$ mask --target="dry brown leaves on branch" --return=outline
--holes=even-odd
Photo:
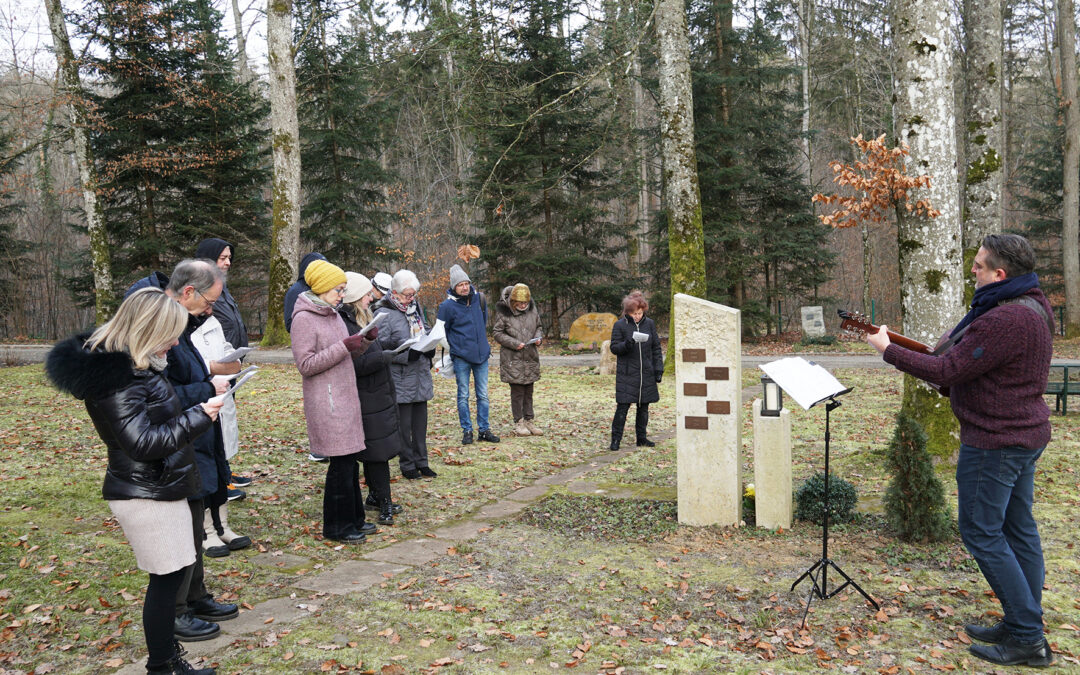
[[[904,159],[909,153],[908,146],[887,147],[884,134],[873,140],[866,140],[860,135],[851,140],[859,149],[865,159],[849,165],[836,161],[828,163],[834,172],[834,183],[855,193],[848,195],[818,193],[813,196],[812,201],[836,207],[834,212],[818,216],[824,224],[837,228],[851,227],[865,223],[884,223],[894,209],[904,208],[907,213],[919,217],[936,218],[940,213],[925,199],[910,201],[910,191],[917,188],[929,188],[931,178],[927,175],[914,177],[907,174]]]
[[[474,245],[463,244],[457,248],[457,257],[467,263],[471,260],[480,258],[480,251],[478,247]]]

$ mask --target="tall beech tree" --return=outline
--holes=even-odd
[[[897,211],[903,332],[911,338],[934,345],[942,333],[956,324],[963,315],[963,292],[964,276],[957,171],[955,102],[952,75],[951,15],[946,0],[897,0],[894,24],[895,72],[895,116],[898,140],[910,147],[909,173],[930,176],[930,185],[913,189],[913,199],[930,201],[939,216]],[[920,380],[905,375],[903,411],[920,422],[927,433],[930,453],[948,457],[955,451],[957,426],[946,399]]]
[[[686,11],[683,0],[657,0],[656,21],[659,57],[658,61],[664,206],[667,219],[668,245],[672,296],[678,292],[705,298],[707,291],[701,199],[694,142],[694,118],[692,84],[689,57],[690,53]],[[673,372],[675,347],[674,340],[669,340],[665,370]],[[669,335],[674,336],[674,317],[672,313]]]
[[[964,268],[969,270],[984,236],[1002,231],[1004,215],[1003,185],[1004,181],[1005,126],[1002,96],[1003,86],[1003,0],[964,0],[966,167],[963,222]],[[974,281],[970,276],[966,278],[965,295],[969,300],[974,291]]]
[[[114,291],[109,238],[106,230],[103,205],[99,193],[99,178],[89,134],[90,112],[81,81],[78,64],[71,47],[63,10],[60,0],[45,0],[58,68],[60,88],[66,102],[76,163],[78,167],[83,208],[89,241],[90,264],[92,275],[96,324],[101,325],[110,317],[118,301]]]

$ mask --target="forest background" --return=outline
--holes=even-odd
[[[505,284],[526,281],[540,303],[548,336],[558,336],[583,311],[616,311],[620,297],[632,287],[647,290],[659,319],[666,315],[671,279],[664,191],[656,10],[651,2],[552,0],[442,2],[312,0],[241,7],[238,0],[92,0],[62,7],[81,83],[77,91],[66,85],[53,57],[52,36],[38,34],[11,6],[3,13],[4,57],[0,70],[0,337],[52,339],[94,323],[95,274],[74,131],[86,131],[106,247],[106,271],[115,291],[153,270],[167,271],[204,237],[223,237],[237,247],[229,284],[254,334],[266,327],[275,212],[272,153],[290,142],[271,132],[271,74],[259,66],[276,58],[253,26],[288,11],[298,127],[300,242],[291,255],[317,249],[344,268],[369,274],[409,267],[422,279],[425,306],[440,302],[459,244],[476,244],[482,256],[469,267],[479,286],[494,297]],[[855,0],[740,1],[690,0],[686,6],[708,299],[743,309],[743,330],[753,336],[796,328],[803,303],[862,309],[893,325],[901,322],[901,252],[895,215],[837,230],[819,221],[831,208],[811,201],[814,192],[834,193],[832,161],[854,162],[860,155],[852,136],[898,138],[897,87],[941,88],[948,95],[959,169],[941,178],[963,200],[992,173],[1000,183],[999,215],[991,230],[1024,231],[1040,250],[1040,276],[1055,305],[1065,304],[1062,262],[1063,181],[1078,179],[1063,168],[1068,94],[1057,14],[1065,7],[1038,0],[1005,1],[989,29],[1001,36],[1001,59],[989,77],[968,67],[969,53],[992,3],[952,2],[938,18],[952,56],[947,82],[902,83],[892,3]],[[1000,111],[992,121],[1002,145],[988,153],[982,123],[971,121],[979,89],[998,87]],[[74,106],[86,111],[73,125],[67,112]]]

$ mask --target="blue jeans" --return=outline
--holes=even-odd
[[[963,541],[1002,605],[1005,626],[1016,640],[1026,643],[1040,643],[1044,639],[1042,618],[1041,595],[1045,574],[1040,536],[1032,513],[1034,476],[1036,463],[1043,451],[1016,447],[988,451],[961,444],[956,474],[958,493],[958,524]]]
[[[469,403],[469,381],[471,372],[475,381],[475,391],[477,406],[477,425],[480,432],[489,431],[488,366],[488,359],[480,364],[472,364],[460,358],[453,358],[453,365],[457,386],[457,404],[459,419],[463,432],[471,432],[473,428],[470,416]]]

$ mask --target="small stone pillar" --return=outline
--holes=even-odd
[[[760,415],[762,401],[756,398],[753,403],[755,518],[757,527],[791,529],[793,509],[792,500],[791,428],[790,411],[786,408],[781,410],[778,417]]]
[[[741,315],[739,310],[684,294],[675,294],[673,307],[674,311],[676,394],[678,517],[680,523],[699,526],[735,526],[741,522]]]
[[[616,373],[617,365],[617,358],[610,350],[610,340],[605,340],[601,343],[600,352],[600,358],[599,375],[610,375]]]

